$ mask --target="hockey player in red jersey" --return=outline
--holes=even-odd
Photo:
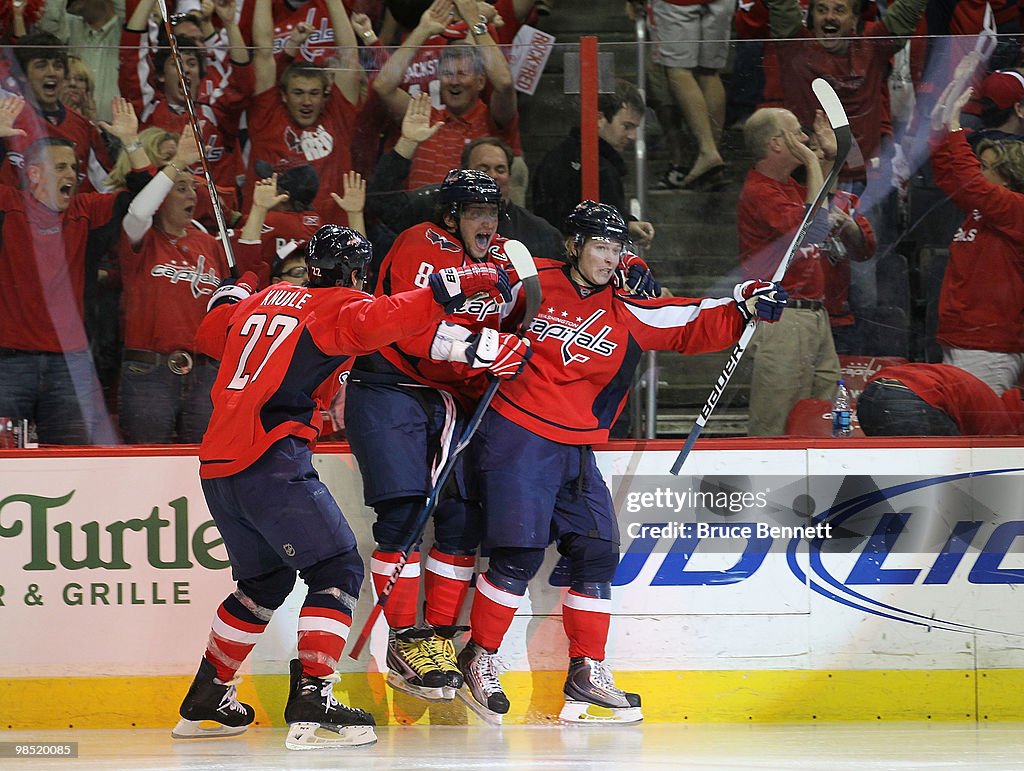
[[[673,350],[687,355],[720,350],[736,342],[749,317],[777,320],[785,303],[786,291],[772,282],[750,281],[737,285],[732,298],[640,298],[610,286],[628,238],[627,224],[613,207],[588,201],[577,206],[566,221],[568,263],[537,261],[544,303],[526,331],[534,352],[521,377],[500,389],[476,436],[475,465],[486,517],[484,545],[491,552],[488,570],[477,579],[470,619],[472,637],[457,659],[466,684],[459,697],[485,718],[497,723],[510,706],[500,684],[497,651],[530,581],[541,566],[547,545],[553,540],[570,565],[571,584],[562,609],[570,660],[561,719],[571,722],[635,722],[642,719],[639,695],[618,689],[604,658],[611,610],[610,590],[619,555],[619,535],[611,497],[598,468],[591,445],[608,441],[609,431],[623,407],[634,370],[644,350]]]
[[[345,432],[362,473],[365,502],[377,513],[373,531],[377,547],[371,558],[372,580],[380,593],[401,558],[401,547],[462,427],[465,407],[481,395],[487,381],[484,373],[507,379],[518,374],[529,351],[528,343],[513,334],[496,332],[507,309],[486,298],[472,298],[449,314],[443,323],[355,360],[346,390]],[[417,627],[421,561],[419,551],[411,553],[383,611],[391,631],[388,649],[389,683],[395,688],[431,700],[452,699],[463,681],[455,660],[454,637],[463,629],[456,624],[473,574],[482,518],[460,463],[454,470],[452,492],[442,498],[434,514],[434,544],[425,560],[425,627]],[[496,182],[484,172],[460,169],[449,172],[438,193],[439,205],[434,221],[414,226],[401,233],[383,262],[377,285],[378,294],[392,294],[422,286],[427,276],[438,269],[496,262],[508,266],[503,250],[504,239],[496,235],[501,194]]]
[[[276,284],[252,296],[244,281],[217,289],[196,338],[196,347],[222,363],[213,391],[214,413],[200,449],[200,474],[206,500],[226,546],[237,588],[218,608],[200,668],[179,710],[181,719],[172,733],[175,738],[240,734],[254,718],[254,709],[236,699],[237,671],[276,610],[290,593],[297,573],[308,586],[298,621],[298,658],[291,662],[291,685],[284,715],[290,726],[286,746],[292,750],[374,743],[373,716],[337,702],[331,689],[364,574],[352,529],[312,465],[312,450],[318,436],[321,414],[337,389],[336,372],[351,358],[435,325],[451,309],[478,292],[495,301],[510,300],[507,275],[491,264],[455,267],[425,275],[422,289],[374,299],[358,290],[372,254],[370,242],[351,229],[329,224],[312,236],[307,247],[308,287]],[[202,728],[202,720],[217,723],[213,729]]]

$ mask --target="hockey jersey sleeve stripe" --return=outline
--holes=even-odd
[[[681,305],[674,304],[651,306],[624,300],[625,306],[637,319],[647,326],[660,329],[668,329],[681,327],[693,322],[702,311],[735,303],[731,298],[708,298],[696,303]]]

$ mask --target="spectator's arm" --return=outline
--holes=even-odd
[[[271,0],[255,0],[253,13],[252,30],[253,55],[252,60],[254,83],[254,93],[260,94],[274,87],[277,82],[277,71],[273,53],[273,36],[274,24],[272,15]]]
[[[424,11],[418,24],[389,59],[373,82],[373,88],[388,108],[395,121],[402,121],[410,95],[400,87],[404,74],[419,47],[430,37],[439,33],[445,28],[452,5],[452,0],[436,0]]]
[[[41,16],[34,26],[34,30],[51,33],[66,44],[70,35],[66,0],[47,0]],[[27,4],[25,0],[13,0],[12,7],[15,37],[23,37],[26,33],[24,18],[24,12]],[[21,27],[19,31],[19,20]]]
[[[466,39],[472,41],[481,57],[486,75],[492,87],[492,92],[488,104],[491,117],[498,126],[506,126],[515,119],[517,111],[517,102],[514,81],[508,62],[485,26],[483,34],[475,35],[471,29],[484,18],[478,12],[476,0],[455,0],[457,11],[471,28]]]
[[[253,198],[247,219],[240,235],[241,242],[257,243],[261,241],[262,229],[266,219],[266,213],[280,203],[286,201],[289,197],[287,193],[277,193],[277,176],[275,173],[272,177],[256,181],[253,191]]]
[[[795,38],[802,25],[802,13],[798,0],[766,0],[769,13],[769,30],[772,38]]]
[[[228,50],[230,62],[237,65],[244,65],[250,63],[251,56],[236,18],[236,0],[214,0],[214,11],[221,20],[228,42]]]
[[[335,84],[349,102],[354,105],[359,103],[364,75],[359,59],[356,38],[348,15],[341,0],[326,0],[326,6],[333,30],[339,64],[335,71],[334,80]]]
[[[344,183],[343,197],[332,191],[331,195],[336,204],[346,212],[349,227],[367,237],[364,212],[366,197],[366,182],[358,172],[349,171],[344,174],[343,185]]]
[[[890,5],[882,22],[890,32],[898,36],[908,36],[912,35],[927,5],[927,0],[897,0]]]

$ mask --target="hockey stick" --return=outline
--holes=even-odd
[[[157,0],[163,18],[165,30],[171,51],[171,56],[174,61],[187,111],[200,155],[200,162],[211,199],[212,205],[227,263],[232,277],[237,279],[239,275],[232,247],[228,235],[228,230],[205,150],[201,131],[194,103],[189,90],[178,46],[168,12],[166,0]]]
[[[413,549],[419,542],[428,521],[438,503],[447,481],[459,457],[469,444],[475,434],[501,383],[500,379],[494,378],[488,386],[458,442],[450,453],[410,530],[409,535],[401,547],[401,551],[392,573],[380,593],[349,653],[351,658],[357,659],[366,643],[373,627],[388,601]],[[520,334],[524,333],[531,320],[539,309],[542,299],[538,275],[531,254],[520,241],[510,240],[505,243],[505,252],[519,277],[525,294],[526,305],[524,318],[520,326]]]
[[[812,82],[812,89],[836,135],[837,149],[833,166],[813,202],[807,207],[803,218],[784,256],[772,277],[773,282],[781,281],[793,257],[810,227],[820,206],[835,183],[849,153],[852,141],[851,131],[845,111],[834,90],[825,80],[818,78]],[[671,474],[678,474],[737,367],[756,329],[757,319],[755,315],[746,325],[738,342],[729,356],[724,368],[712,389],[671,469]]]

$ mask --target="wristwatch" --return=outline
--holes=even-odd
[[[487,27],[486,18],[481,15],[479,21],[471,27],[471,31],[474,36],[481,36],[487,33]]]

